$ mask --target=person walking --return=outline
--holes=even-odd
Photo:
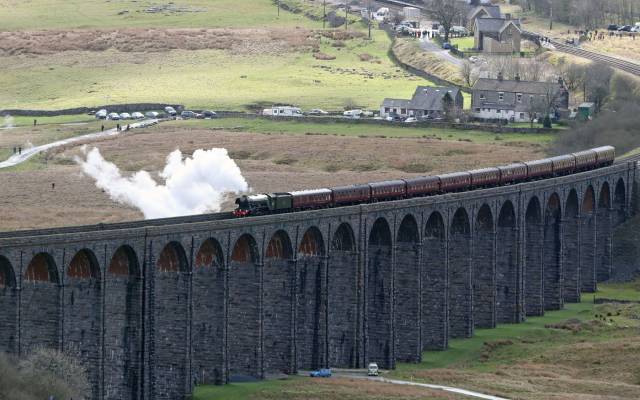
[[[33,122],[33,126],[36,126],[37,124],[37,119],[34,119]]]
[[[104,132],[104,125],[101,125],[101,132]]]
[[[22,148],[20,147],[18,147],[18,154],[20,155],[22,151]]]

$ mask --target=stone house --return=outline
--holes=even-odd
[[[501,10],[499,5],[485,4],[484,5],[480,5],[472,9],[467,15],[467,28],[470,32],[474,32],[476,19],[481,18],[502,18]]]
[[[393,115],[397,115],[404,118],[409,117],[421,118],[425,117],[436,118],[442,117],[447,107],[446,96],[449,96],[450,107],[457,110],[462,110],[464,100],[461,90],[455,87],[440,87],[418,86],[411,99],[397,99],[385,98],[380,108],[380,116],[385,117]]]
[[[486,53],[497,54],[520,52],[521,48],[521,36],[522,32],[519,21],[508,18],[491,18],[485,17],[475,19],[474,36],[474,48]]]
[[[522,81],[517,76],[515,80],[504,80],[500,74],[498,79],[489,79],[483,78],[478,80],[472,89],[472,114],[474,118],[484,120],[504,120],[514,122],[529,122],[532,118],[541,118],[544,114],[544,110],[548,108],[550,112],[557,118],[567,114],[569,103],[569,93],[561,78],[556,82],[544,82]]]

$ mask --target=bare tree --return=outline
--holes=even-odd
[[[464,60],[460,67],[460,74],[464,80],[464,81],[468,87],[473,87],[479,78],[472,64],[468,60]]]
[[[451,30],[455,22],[462,16],[463,12],[460,2],[451,0],[432,0],[430,10],[433,17],[437,19],[444,31],[444,41],[448,43]]]

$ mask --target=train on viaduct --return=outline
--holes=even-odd
[[[178,399],[188,397],[196,384],[221,384],[240,377],[262,378],[275,373],[293,374],[300,370],[322,367],[358,368],[375,361],[383,368],[394,368],[397,362],[419,362],[425,349],[447,349],[449,339],[471,337],[475,328],[490,328],[499,323],[515,323],[580,300],[580,293],[596,291],[597,283],[610,277],[612,266],[612,229],[630,215],[634,182],[639,178],[636,161],[620,161],[609,167],[567,176],[514,185],[422,198],[239,219],[213,215],[81,227],[0,233],[0,351],[21,355],[40,345],[75,354],[86,367],[94,399]]]

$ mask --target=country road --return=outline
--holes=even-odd
[[[453,64],[458,67],[462,66],[463,60],[454,56],[447,50],[442,49],[438,44],[428,38],[424,38],[419,40],[420,46],[423,50],[427,52],[432,53],[442,59]]]
[[[0,163],[0,169],[11,167],[17,165],[26,161],[32,157],[38,154],[51,149],[69,144],[87,140],[92,140],[107,137],[116,136],[127,131],[123,130],[119,131],[115,128],[99,132],[83,135],[29,148],[25,149],[19,154],[15,154],[6,160],[1,162]],[[158,119],[148,119],[146,120],[130,124],[130,129],[147,127],[158,123]]]

